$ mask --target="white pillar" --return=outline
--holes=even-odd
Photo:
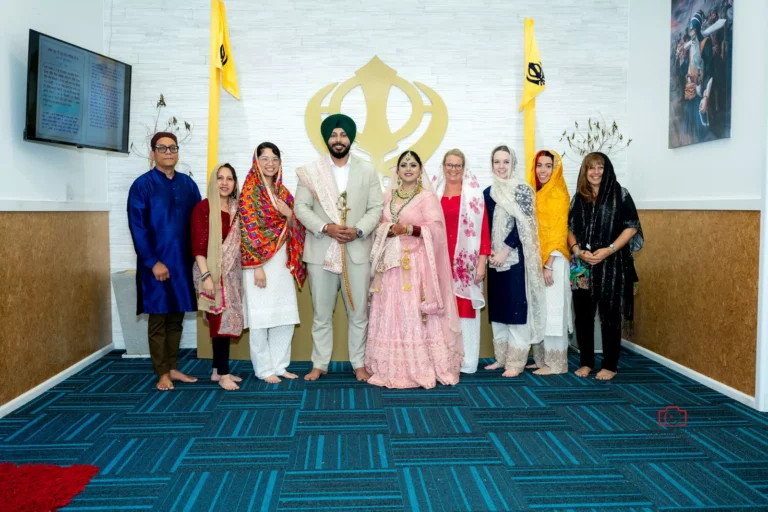
[[[766,174],[768,170],[768,112],[764,112],[766,129],[766,139],[764,149],[764,165],[762,171],[763,180],[762,189],[762,203],[761,208],[758,295],[757,342],[756,351],[755,406],[758,410],[764,412],[768,412],[768,178]],[[765,83],[768,83],[768,66],[763,66],[766,79]],[[768,38],[764,37],[764,43],[768,52]]]
[[[768,411],[768,206],[766,190],[763,190],[763,203],[761,217],[760,260],[758,302],[758,326],[757,331],[755,396],[757,410],[764,412]]]

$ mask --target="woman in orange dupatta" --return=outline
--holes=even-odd
[[[570,280],[570,265],[567,245],[570,198],[563,174],[562,159],[557,152],[550,150],[541,150],[536,155],[528,170],[527,181],[536,191],[536,209],[541,255],[545,285],[546,320],[544,343],[534,345],[534,356],[535,364],[528,368],[538,368],[534,373],[541,375],[568,373],[567,353],[568,349],[568,333],[573,331]]]
[[[246,310],[250,332],[250,353],[256,377],[270,383],[279,383],[281,377],[296,379],[296,375],[287,371],[290,361],[291,343],[295,327],[299,322],[298,306],[294,279],[301,288],[306,277],[306,270],[302,261],[305,229],[293,214],[293,196],[283,184],[280,150],[273,143],[265,142],[258,146],[254,153],[252,167],[244,183],[239,202],[241,218],[241,248]]]

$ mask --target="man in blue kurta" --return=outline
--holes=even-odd
[[[127,202],[128,221],[137,257],[137,314],[149,314],[148,333],[150,352],[154,370],[158,377],[157,387],[160,391],[173,389],[173,381],[194,382],[198,380],[177,370],[177,355],[181,338],[184,313],[197,310],[192,274],[193,257],[191,252],[190,227],[192,210],[201,199],[199,188],[189,176],[176,172],[175,167],[179,160],[177,138],[173,133],[159,132],[151,140],[151,156],[157,166],[136,179],[130,189]]]

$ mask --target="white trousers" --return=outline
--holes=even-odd
[[[479,360],[480,336],[480,315],[478,311],[475,318],[461,318],[460,321],[463,340],[464,356],[462,365],[460,371],[467,374],[476,373]]]
[[[507,324],[492,322],[492,327],[494,339],[493,342],[496,361],[508,370],[514,370],[519,372],[523,372],[527,361],[531,345],[527,340],[529,339],[529,330],[527,324],[517,325]]]
[[[567,373],[568,369],[568,361],[567,357],[568,349],[568,340],[567,336],[545,336],[544,341],[533,346],[533,354],[536,365],[540,368],[548,367],[553,374]]]
[[[284,374],[290,363],[291,349],[291,343],[295,326],[292,324],[268,328],[250,328],[250,354],[256,377],[262,379],[274,375],[280,376]]]

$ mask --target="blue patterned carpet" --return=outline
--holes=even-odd
[[[335,364],[328,375],[314,384],[300,380],[271,385],[255,380],[250,362],[236,362],[233,370],[245,378],[241,391],[226,393],[210,381],[178,385],[176,392],[156,392],[149,360],[124,359],[115,351],[0,422],[0,461],[98,465],[102,470],[66,510],[77,511],[142,510],[193,511],[289,510],[298,511],[342,510],[347,511],[404,510],[431,512],[462,510],[600,510],[623,511],[670,510],[768,510],[768,417],[631,352],[623,352],[619,377],[609,384],[572,375],[503,379],[497,371],[463,376],[459,386],[422,390],[387,390],[356,382],[348,364]],[[658,411],[673,404],[687,410],[687,426],[665,427],[658,425]],[[202,378],[209,375],[210,360],[196,360],[194,351],[184,351],[179,369]],[[297,362],[290,370],[304,374],[310,364]],[[572,370],[578,355],[571,354]]]

